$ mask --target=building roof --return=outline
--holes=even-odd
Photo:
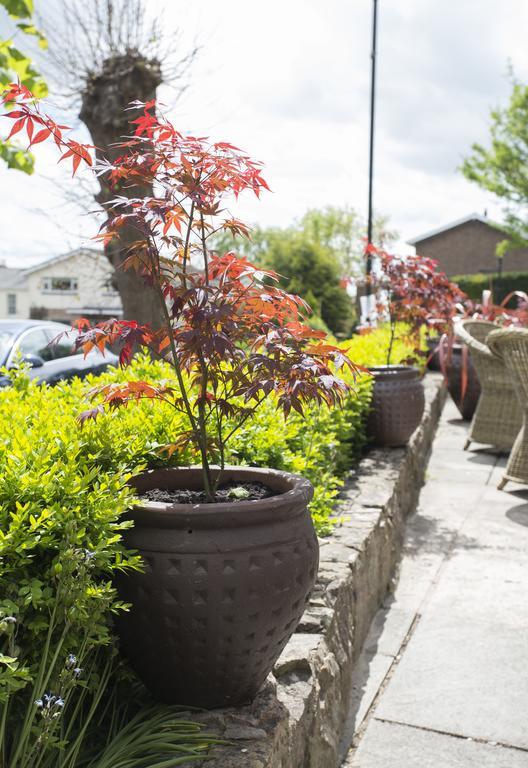
[[[474,221],[477,221],[490,227],[501,230],[504,228],[501,225],[493,221],[488,218],[475,212],[464,217],[432,230],[411,239],[406,242],[410,245],[415,245],[423,241],[467,223]]]
[[[4,289],[15,288],[23,288],[24,276],[25,270],[20,268],[13,268],[5,266],[0,266],[0,288]]]
[[[68,252],[48,259],[33,266],[23,270],[26,275],[34,273],[49,267],[50,265],[60,263],[80,254],[85,254],[90,257],[94,258],[103,256],[104,252],[100,249],[85,247],[81,247]]]
[[[81,247],[60,255],[50,258],[31,267],[26,268],[10,267],[0,264],[0,290],[5,290],[11,288],[18,290],[23,290],[27,288],[27,284],[26,279],[28,275],[47,269],[50,265],[60,263],[81,254],[94,258],[103,256],[103,251],[99,249]]]

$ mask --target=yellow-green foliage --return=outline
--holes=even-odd
[[[0,503],[8,481],[13,482],[10,491],[21,503],[26,501],[28,483],[39,488],[38,475],[46,474],[50,481],[42,487],[44,492],[52,483],[60,497],[61,467],[75,474],[76,465],[82,469],[96,467],[117,483],[124,473],[133,472],[148,465],[185,464],[197,461],[191,447],[170,457],[159,448],[171,442],[186,425],[184,417],[174,412],[168,405],[147,401],[103,416],[80,429],[75,418],[85,407],[86,393],[97,381],[137,379],[153,380],[170,377],[170,369],[165,364],[138,357],[128,369],[110,371],[98,379],[76,380],[49,388],[27,383],[0,393],[0,434],[4,435],[0,448],[0,467],[4,480],[0,495]],[[371,397],[371,380],[363,374],[356,382],[342,409],[331,410],[315,406],[307,410],[305,421],[295,412],[286,422],[270,397],[228,446],[227,461],[283,469],[305,475],[315,484],[315,495],[312,510],[316,524],[321,532],[325,530],[331,506],[344,473],[358,459],[365,444],[365,421]],[[378,365],[384,363],[389,337],[388,329],[383,328],[356,337],[344,344],[353,360],[362,365]],[[401,341],[395,341],[394,361],[406,359],[410,349]],[[22,478],[18,488],[15,476]],[[116,508],[121,509],[123,502],[119,501]],[[7,463],[3,468],[2,455]]]
[[[366,366],[374,366],[387,365],[387,351],[390,341],[390,326],[385,325],[373,331],[358,335],[343,345],[348,351],[349,356],[357,363]],[[397,364],[413,355],[413,348],[410,342],[405,341],[405,326],[397,324],[395,337],[392,350],[391,359],[391,364]]]
[[[35,703],[48,693],[63,701],[66,712],[69,700],[91,696],[109,668],[113,644],[109,618],[121,609],[111,580],[115,569],[139,566],[139,559],[128,554],[121,545],[121,531],[127,524],[120,519],[132,496],[125,486],[127,475],[123,469],[100,469],[97,455],[92,455],[75,423],[73,392],[81,393],[81,384],[50,389],[29,383],[24,377],[15,377],[12,388],[0,392],[0,755],[5,766],[40,765],[44,768],[57,765],[55,748],[58,736],[45,716]],[[78,667],[85,671],[81,680],[73,670]]]
[[[226,462],[277,468],[304,475],[313,482],[315,490],[311,511],[319,533],[327,532],[332,503],[341,485],[344,472],[358,459],[365,442],[365,421],[370,401],[371,386],[369,377],[361,376],[354,385],[354,392],[347,399],[342,409],[331,410],[316,406],[306,410],[306,419],[295,412],[285,421],[271,397],[228,445]],[[86,391],[97,382],[90,377],[87,381],[76,381],[51,388],[39,388],[30,384],[26,398],[28,411],[34,406],[48,414],[44,431],[39,420],[35,426],[40,435],[28,433],[28,441],[52,441],[51,455],[60,444],[60,450],[67,450],[69,440],[72,458],[80,451],[89,463],[119,477],[122,473],[136,472],[144,467],[196,463],[199,459],[190,446],[170,457],[161,448],[172,441],[183,430],[189,429],[185,418],[165,404],[146,400],[116,412],[104,414],[95,422],[87,422],[81,431],[74,418],[85,406]],[[108,372],[97,381],[135,379],[152,380],[171,377],[168,365],[138,357],[128,369]],[[6,394],[12,407],[22,411],[19,401],[12,390]],[[54,424],[58,424],[56,435],[51,439],[53,432]]]

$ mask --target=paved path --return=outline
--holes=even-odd
[[[506,461],[476,447],[468,453],[462,452],[467,427],[458,418],[453,404],[447,405],[434,445],[418,512],[409,522],[404,555],[397,587],[376,618],[355,675],[345,753],[353,735],[355,739],[343,765],[354,768],[528,768],[528,490],[510,483],[502,493],[495,489]]]

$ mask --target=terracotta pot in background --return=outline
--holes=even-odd
[[[393,447],[402,446],[406,444],[420,422],[423,414],[425,402],[423,386],[418,369],[408,366],[399,365],[374,367],[369,369],[374,379],[372,406],[368,424],[368,431],[373,443],[380,446]]]
[[[446,352],[444,365],[445,369],[445,373],[449,393],[461,414],[463,420],[471,420],[476,409],[481,390],[479,381],[469,353],[467,355],[467,383],[464,398],[460,397],[462,393],[463,365],[462,345],[458,344],[453,344],[450,354]]]
[[[121,575],[117,583],[121,599],[133,604],[130,612],[120,617],[118,629],[124,651],[138,675],[157,701],[208,708],[237,705],[253,699],[300,621],[316,578],[318,563],[318,543],[307,507],[314,491],[309,481],[291,474],[268,469],[226,467],[222,481],[250,482],[259,481],[278,492],[274,497],[252,501],[192,505],[146,502],[129,511],[135,526],[125,532],[125,545],[141,552],[147,572]],[[196,490],[203,487],[200,467],[153,470],[142,474],[132,482],[139,493],[151,488]]]

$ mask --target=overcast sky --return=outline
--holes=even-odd
[[[181,27],[179,43],[183,50],[195,40],[203,47],[191,74],[190,88],[171,113],[178,128],[233,142],[266,163],[266,176],[273,190],[259,202],[249,199],[236,209],[239,216],[264,225],[287,225],[311,206],[351,205],[364,215],[367,205],[371,0],[268,0],[259,3],[246,0],[194,0],[192,5],[175,0],[145,0],[152,14],[164,4],[167,29]],[[379,0],[378,79],[374,198],[377,211],[387,215],[400,236],[399,250],[407,239],[476,211],[501,220],[501,205],[465,180],[456,169],[474,141],[487,141],[490,108],[507,101],[510,88],[506,73],[510,61],[518,78],[528,82],[528,3],[524,0]],[[56,164],[53,148],[39,146],[36,175],[31,177],[0,167],[0,187],[2,191],[0,257],[13,266],[25,266],[89,241],[94,229],[87,217],[78,216],[65,206],[53,180],[66,178]],[[160,92],[160,99],[172,102],[171,94]]]

